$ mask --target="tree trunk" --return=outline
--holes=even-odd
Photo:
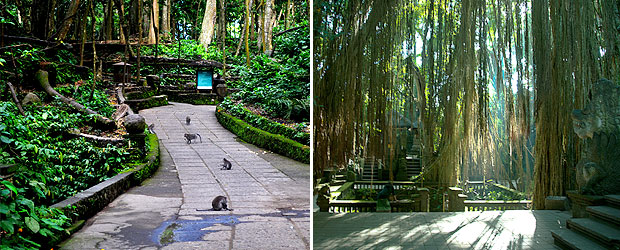
[[[126,37],[124,31],[123,25],[120,24],[120,21],[119,24],[119,40],[120,44],[126,44],[128,43],[126,39]],[[121,17],[121,11],[118,11],[117,9],[117,12],[120,19]]]
[[[41,86],[49,95],[58,97],[63,102],[84,113],[88,114],[95,115],[95,120],[104,124],[109,125],[114,125],[113,121],[107,118],[100,115],[96,112],[85,107],[79,103],[71,99],[65,97],[53,89],[49,83],[48,76],[48,71],[38,70],[35,74],[35,78]]]
[[[60,41],[64,40],[66,36],[70,29],[73,19],[77,12],[80,2],[80,0],[73,0],[69,6],[69,7],[65,15],[65,17],[62,25],[60,29],[56,38]]]
[[[113,40],[112,36],[113,32],[113,14],[114,16],[113,8],[112,4],[113,4],[112,0],[108,0],[106,6],[104,26],[104,35],[103,39],[106,40]]]
[[[138,12],[138,41],[137,62],[137,76],[138,82],[140,81],[141,67],[140,59],[141,57],[141,53],[142,37],[143,33],[142,26],[142,20],[143,22],[142,14],[143,10],[142,5],[142,0],[138,0],[138,8],[137,6]]]
[[[250,25],[245,25],[245,43],[246,59],[247,65],[249,68],[250,64],[250,60],[249,45],[249,27]],[[246,18],[245,20],[246,24],[248,24],[251,22],[249,21],[250,15],[250,10],[251,0],[247,0],[245,1],[246,5]]]
[[[264,26],[263,33],[263,38],[264,43],[263,50],[265,54],[270,54],[273,48],[272,45],[272,31],[273,27],[272,23],[273,13],[273,0],[265,0],[265,11],[263,21]]]
[[[285,31],[287,28],[288,30],[290,26],[291,10],[291,1],[289,0],[287,2],[286,10],[285,25]]]
[[[159,29],[159,7],[158,2],[157,0],[153,0],[150,18],[150,23],[148,39],[148,44],[153,44],[157,43],[156,39],[157,39],[156,33]]]
[[[247,23],[246,18],[247,20],[247,15],[246,17],[244,12],[243,27],[241,31],[244,32],[240,35],[239,40],[237,47],[235,51],[235,57],[238,56],[243,43],[244,43],[245,39],[245,31]],[[245,13],[245,10],[244,11]]]
[[[226,34],[226,1],[224,0],[218,0],[219,6],[218,18],[217,37],[217,44],[221,51],[225,48],[223,46]]]
[[[207,49],[210,44],[211,44],[213,37],[216,18],[216,11],[217,7],[216,4],[216,0],[207,0],[205,11],[203,19],[201,31],[199,39],[200,44]]]
[[[169,39],[171,30],[170,27],[170,20],[171,4],[171,0],[164,0],[164,4],[162,7],[161,29],[161,33],[162,33],[164,39]]]
[[[25,30],[25,33],[29,33],[30,31],[31,26],[30,25],[30,21],[29,16],[26,11],[26,8],[22,2],[22,0],[15,0],[15,3],[17,7],[18,11],[18,15],[20,19],[20,23]]]
[[[120,30],[123,35],[128,38],[129,37],[128,30],[129,32],[129,27],[127,27],[127,20],[126,22],[125,17],[124,6],[123,1],[117,0],[115,0],[114,3],[116,6],[119,12],[119,22],[122,29]],[[134,54],[130,46],[129,42],[125,42],[126,48],[126,50],[128,50],[130,55],[134,57]]]
[[[551,29],[549,22],[549,5],[548,0],[534,0],[532,4],[532,24],[534,60],[534,69],[536,98],[535,102],[536,118],[536,130],[542,133],[537,133],[534,151],[535,151],[534,202],[535,209],[545,209],[544,201],[547,196],[554,195],[562,195],[562,189],[563,177],[557,169],[561,166],[559,152],[557,152],[556,132],[555,115],[558,110],[553,110],[552,71],[550,62],[552,46],[550,40]]]
[[[32,4],[32,8],[30,12],[32,20],[31,21],[31,27],[32,35],[37,38],[41,39],[46,40],[47,36],[47,31],[50,29],[48,16],[52,15],[49,7],[51,3],[51,0],[33,0]]]
[[[16,92],[12,84],[13,83],[11,83],[7,81],[6,83],[8,86],[14,101],[19,111],[22,115],[23,116],[25,116],[25,113],[18,98],[17,97]]]
[[[49,7],[48,26],[46,32],[46,38],[48,38],[52,37],[52,35],[55,29],[55,18],[58,13],[56,12],[55,12],[57,5],[57,0],[51,0],[50,3]]]
[[[82,15],[83,16],[81,24],[82,30],[81,38],[80,55],[80,66],[83,66],[84,56],[85,43],[87,35],[87,27],[86,23],[87,23],[88,12],[83,12]]]

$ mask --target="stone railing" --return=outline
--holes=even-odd
[[[336,190],[329,193],[330,200],[328,202],[317,203],[321,209],[321,211],[326,211],[332,213],[372,212],[377,212],[377,201],[353,200],[344,200],[338,199],[359,188],[377,188],[382,189],[387,182],[380,184],[370,184],[363,182],[347,182]],[[429,190],[426,188],[418,188],[417,190],[418,194],[413,196],[413,200],[409,199],[390,201],[391,212],[429,212]],[[394,182],[394,186],[399,186],[399,189],[404,189],[403,183]]]
[[[389,181],[355,181],[354,189],[367,189],[382,190],[386,184],[390,183]],[[395,181],[391,183],[393,185],[395,191],[396,190],[400,190],[405,189],[406,186],[412,186],[416,183],[408,181],[407,181]]]
[[[329,213],[343,213],[366,212],[377,212],[377,201],[348,200],[334,200],[330,202],[330,206]],[[399,200],[397,201],[390,201],[391,212],[414,212],[414,207],[415,201],[409,200]]]
[[[530,208],[532,202],[529,200],[505,201],[497,201],[475,200],[466,200],[467,196],[461,193],[464,191],[460,188],[454,187],[450,187],[448,191],[448,211],[452,212],[465,211],[492,211],[515,210],[525,210]]]
[[[493,201],[479,200],[464,200],[464,211],[492,211],[515,210],[526,210],[530,208],[532,203],[530,200],[510,201],[497,201],[491,200]]]

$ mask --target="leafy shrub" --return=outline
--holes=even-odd
[[[275,135],[256,128],[243,121],[228,114],[219,107],[216,111],[216,116],[219,122],[226,128],[247,142],[283,155],[288,157],[308,164],[310,160],[310,149],[309,147],[279,135]]]
[[[304,131],[306,124],[302,123],[295,129],[293,129],[251,112],[240,104],[233,102],[230,98],[226,98],[223,102],[220,103],[220,107],[234,116],[252,125],[253,126],[273,134],[277,134],[306,145],[310,145],[310,137],[309,133],[305,133]]]

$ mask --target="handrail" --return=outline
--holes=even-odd
[[[328,204],[330,205],[329,212],[332,213],[344,213],[367,212],[376,212],[377,205],[377,201],[351,200],[333,200]],[[414,211],[414,207],[415,201],[409,200],[400,200],[396,201],[390,201],[391,212],[410,212]]]
[[[485,201],[487,200],[465,200],[464,203],[465,211],[492,211],[515,210],[526,210],[531,207],[532,201],[530,200],[503,201],[499,200]]]

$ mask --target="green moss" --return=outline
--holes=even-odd
[[[145,99],[151,97],[155,95],[155,91],[153,90],[149,90],[151,91],[138,91],[126,93],[125,94],[126,99],[131,100],[141,99]]]
[[[310,147],[280,135],[273,134],[256,128],[241,120],[231,115],[226,113],[219,107],[216,111],[216,116],[220,124],[238,136],[243,140],[254,145],[261,147],[296,160],[306,163],[310,163]]]
[[[126,100],[125,103],[129,105],[132,109],[137,110],[147,109],[149,108],[168,105],[168,101],[167,96],[163,95],[159,95],[161,96],[153,96],[146,99]]]
[[[164,93],[167,95],[169,100],[175,102],[186,103],[196,105],[217,105],[221,99],[214,93],[190,93],[184,92],[166,91],[162,93]]]
[[[148,134],[146,140],[149,150],[145,158],[146,163],[141,166],[136,167],[136,171],[134,175],[134,183],[140,183],[150,176],[156,171],[159,166],[159,142],[157,136],[153,134]]]
[[[256,114],[252,112],[246,108],[240,105],[230,106],[232,105],[223,105],[225,109],[236,117],[250,124],[255,127],[268,132],[274,134],[282,135],[290,139],[298,142],[305,145],[310,145],[310,134],[308,133],[300,132],[294,129]]]

